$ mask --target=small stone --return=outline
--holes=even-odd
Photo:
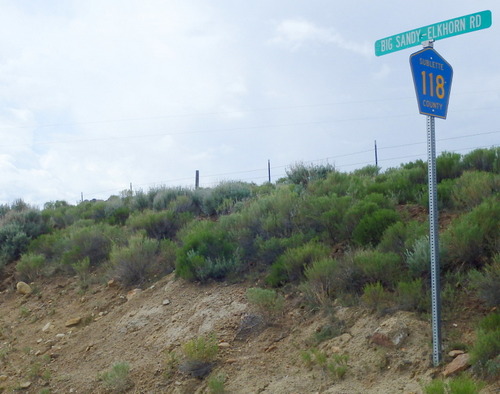
[[[230,344],[226,342],[221,342],[218,344],[219,348],[229,348],[230,346]]]
[[[269,352],[274,350],[278,348],[277,347],[276,345],[272,345],[268,347],[265,350],[265,352]]]
[[[26,283],[21,281],[17,283],[16,288],[18,293],[24,295],[28,295],[32,293],[32,288]]]
[[[19,386],[21,389],[25,389],[30,387],[32,383],[29,381],[25,381],[27,382],[23,382],[19,384]]]
[[[81,317],[77,317],[75,318],[69,319],[65,324],[66,327],[76,326],[77,325],[81,322],[82,318]]]
[[[128,292],[126,296],[127,301],[129,301],[142,291],[141,289],[137,288]]]
[[[165,306],[170,304],[170,300],[169,299],[165,299],[164,301],[163,299],[162,305],[166,305]]]
[[[42,332],[47,332],[51,327],[51,323],[49,322],[47,323],[46,323],[42,329]]]
[[[235,358],[230,358],[225,361],[229,364],[232,364],[237,362],[237,359]]]
[[[118,286],[118,284],[116,280],[114,279],[110,279],[107,283],[108,287],[109,287],[113,288]]]
[[[66,337],[65,336],[65,334],[63,333],[59,333],[54,336],[59,339]]]
[[[466,353],[462,350],[453,350],[449,352],[448,355],[453,358],[457,357],[457,356]]]
[[[43,340],[42,338],[41,338],[40,337],[37,341],[38,344],[44,341]]]
[[[446,366],[444,371],[443,372],[443,376],[446,377],[462,371],[466,369],[470,366],[469,357],[470,356],[466,353],[459,355],[450,363]]]
[[[371,342],[377,344],[381,346],[392,348],[394,347],[398,348],[402,346],[409,334],[409,330],[405,323],[401,321],[395,317],[391,317],[385,321],[376,329],[374,333],[370,338]]]
[[[8,377],[7,375],[0,375],[0,381],[5,381],[9,378]]]
[[[341,352],[341,348],[337,346],[332,346],[331,350],[333,354],[334,353],[339,353]]]

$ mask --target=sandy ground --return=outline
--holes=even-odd
[[[329,362],[340,356],[347,356],[346,374],[340,379],[316,362],[306,364],[302,354],[312,349],[311,337],[332,321],[332,316],[311,312],[304,308],[299,294],[288,294],[285,299],[285,311],[269,325],[245,331],[241,330],[245,316],[254,313],[245,296],[246,289],[256,284],[236,284],[216,283],[203,285],[177,280],[171,274],[147,288],[132,294],[117,286],[95,284],[85,291],[80,290],[77,278],[62,278],[31,284],[34,293],[26,297],[16,293],[12,280],[0,290],[0,392],[22,391],[28,393],[103,393],[120,391],[120,386],[107,387],[99,376],[117,362],[128,362],[130,385],[121,392],[140,393],[209,393],[208,382],[213,376],[224,376],[226,393],[422,393],[422,387],[442,371],[431,367],[431,325],[412,313],[398,311],[384,316],[370,314],[361,308],[336,306],[334,311],[335,321],[343,321],[344,327],[336,336],[321,343],[318,348]],[[192,338],[213,334],[219,343],[219,351],[210,376],[200,379],[181,372],[172,357],[182,361],[182,345]],[[404,328],[401,343],[396,346],[385,346],[373,343],[372,337],[375,332],[391,325]],[[485,392],[495,392],[497,387],[491,385]],[[71,319],[81,320],[75,325],[68,326]],[[471,331],[464,328],[464,335]]]

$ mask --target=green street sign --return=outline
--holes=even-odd
[[[376,56],[380,56],[411,47],[419,45],[424,41],[433,40],[438,40],[483,29],[489,28],[492,23],[492,14],[490,10],[475,13],[437,23],[411,30],[375,41],[375,52]]]

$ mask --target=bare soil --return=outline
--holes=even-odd
[[[147,288],[131,293],[117,286],[95,283],[83,292],[77,278],[59,278],[32,283],[33,293],[27,296],[16,293],[14,280],[4,280],[0,291],[0,392],[22,391],[28,393],[97,393],[118,392],[143,393],[207,393],[210,376],[225,376],[225,393],[422,393],[422,387],[443,370],[431,366],[431,328],[428,321],[412,313],[399,311],[384,315],[373,314],[361,308],[336,305],[330,314],[310,312],[303,304],[300,293],[290,293],[285,296],[285,311],[268,325],[242,333],[242,323],[247,315],[254,313],[245,296],[246,289],[256,283],[215,283],[204,285],[183,281],[169,275]],[[201,379],[179,371],[175,359],[182,358],[182,345],[191,339],[214,333],[219,343],[219,351],[211,375]],[[321,343],[318,347],[329,359],[336,355],[348,355],[347,372],[341,380],[316,363],[307,366],[300,353],[312,349],[311,337],[332,321],[344,323],[343,329],[336,336]],[[372,336],[376,330],[387,325],[391,321],[405,327],[406,334],[400,346],[384,346],[373,343]],[[130,364],[130,385],[125,389],[106,387],[100,376],[118,362]],[[473,309],[463,312],[468,319],[444,322],[454,330],[456,341],[473,342]],[[491,383],[483,392],[498,392],[499,386]],[[70,319],[80,319],[77,325],[67,326]]]

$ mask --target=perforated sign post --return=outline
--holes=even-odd
[[[415,29],[379,40],[375,41],[375,54],[379,56],[421,44],[425,47],[410,56],[410,62],[420,114],[427,115],[428,178],[429,206],[429,227],[432,313],[433,361],[434,366],[438,366],[441,361],[441,314],[440,279],[437,191],[435,133],[435,117],[446,119],[453,75],[453,68],[433,48],[433,42],[436,40],[491,27],[492,20],[491,11],[484,11],[471,14]]]

